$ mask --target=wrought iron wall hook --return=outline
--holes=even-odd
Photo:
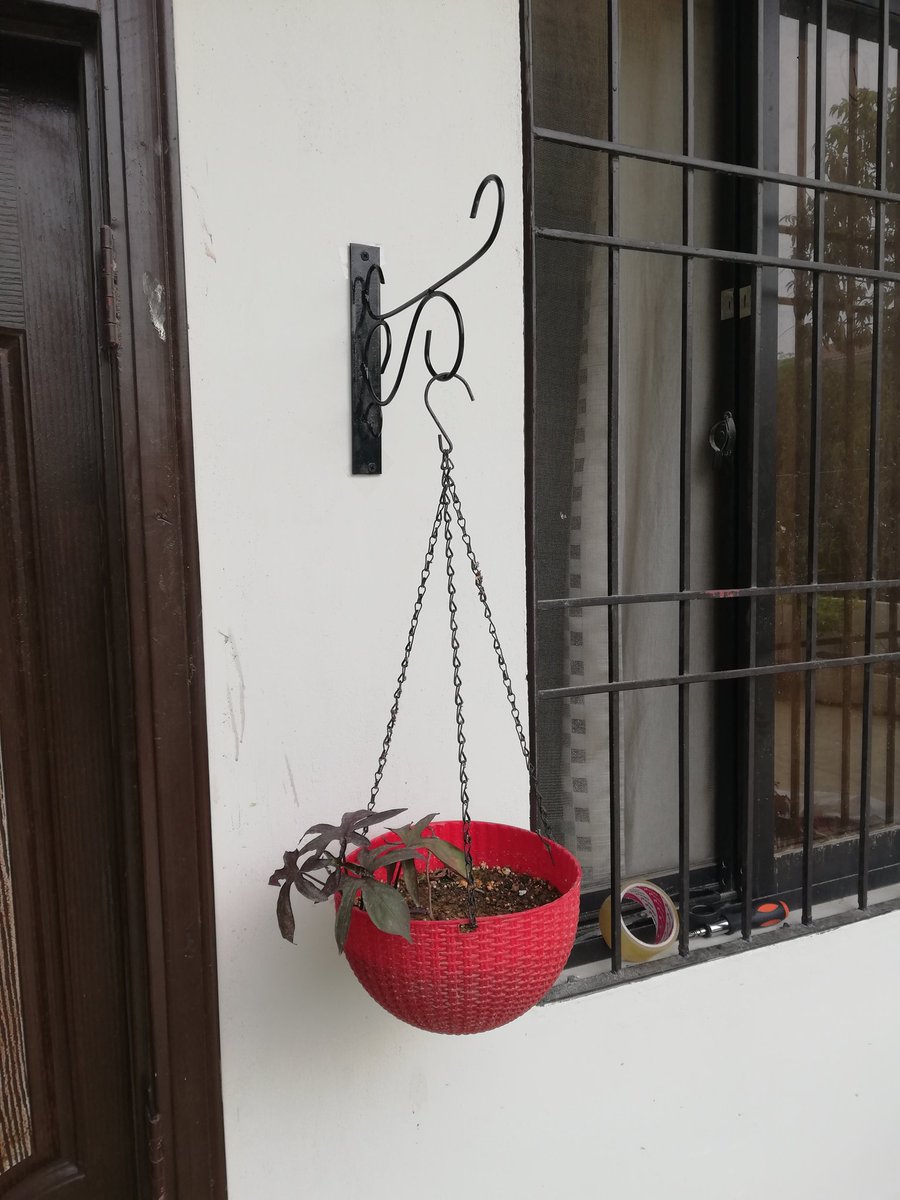
[[[381,450],[382,410],[394,399],[402,383],[419,322],[426,307],[434,299],[449,305],[456,324],[457,338],[456,352],[451,367],[438,370],[432,358],[432,329],[425,330],[424,361],[430,378],[426,390],[426,405],[448,444],[452,446],[428,403],[427,394],[432,383],[460,378],[472,398],[470,386],[459,374],[465,347],[465,329],[461,311],[455,300],[443,288],[486,254],[496,239],[502,222],[505,204],[504,186],[499,176],[491,173],[480,182],[471,207],[470,220],[476,217],[485,192],[492,183],[496,187],[497,207],[490,231],[481,246],[462,263],[416,295],[386,312],[380,312],[380,290],[386,279],[379,263],[379,247],[354,244],[350,245],[351,285],[351,401],[352,469],[354,474],[381,474]],[[390,321],[411,308],[415,309],[407,332],[396,378],[386,398],[382,399],[382,376],[390,360],[394,341]],[[381,330],[385,331],[384,352],[382,356]]]
[[[381,285],[386,282],[379,263],[374,263],[367,272],[364,290],[364,297],[369,314],[373,319],[389,320],[427,297],[432,295],[466,270],[487,253],[496,239],[503,217],[505,205],[505,188],[499,176],[494,173],[483,178],[477,189],[469,215],[471,220],[477,216],[481,199],[488,185],[493,182],[497,189],[497,208],[491,231],[482,246],[461,264],[413,297],[387,312],[378,314],[373,310],[369,302],[369,286],[373,275],[377,273]]]
[[[468,394],[470,402],[474,402],[474,395],[470,386],[463,376],[457,374],[452,376],[434,375],[426,385],[424,393],[424,403],[427,410],[439,431],[438,444],[440,451],[449,453],[453,453],[453,443],[444,427],[436,415],[429,401],[429,392],[434,383],[438,382],[442,383],[454,378],[463,384]]]
[[[386,349],[378,370],[376,386],[380,385],[381,379],[390,359],[393,341],[387,318],[381,317],[374,322],[366,340],[362,361],[362,370],[370,402],[384,408],[394,399],[402,383],[418,322],[428,303],[435,299],[441,299],[449,305],[456,320],[458,337],[456,357],[453,366],[444,372],[437,371],[432,364],[430,350],[433,330],[426,330],[424,353],[425,363],[432,379],[442,377],[451,378],[457,373],[462,361],[465,339],[463,319],[458,304],[446,293],[438,291],[427,294],[420,302],[410,324],[396,380],[386,399],[380,399],[375,389],[369,365],[374,337],[383,329],[386,335]]]

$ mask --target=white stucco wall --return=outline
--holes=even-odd
[[[478,1038],[442,1040],[399,1024],[369,1001],[333,950],[329,915],[323,909],[298,911],[297,949],[279,939],[266,877],[306,825],[365,803],[381,741],[438,484],[434,431],[421,404],[421,367],[386,414],[385,474],[376,480],[349,476],[346,243],[353,240],[381,243],[389,302],[404,298],[470,252],[485,225],[466,219],[472,194],[483,174],[497,170],[508,185],[507,220],[493,252],[456,287],[468,330],[466,371],[478,398],[472,406],[459,393],[435,399],[456,443],[459,485],[520,696],[525,694],[521,152],[518,4],[507,0],[175,0],[191,363],[209,712],[227,1151],[231,1200],[326,1193],[355,1178],[368,1158],[373,1200],[398,1194],[401,1174],[388,1167],[391,1153],[428,1171],[433,1198],[586,1195],[781,1198],[900,1198],[894,1148],[900,1033],[893,1000],[900,982],[898,915],[533,1012],[512,1026]],[[456,787],[445,613],[436,593],[426,611],[382,799],[454,814]],[[470,605],[463,612],[473,810],[485,818],[527,820],[526,783],[489,649]]]

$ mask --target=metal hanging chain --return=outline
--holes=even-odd
[[[538,821],[541,833],[546,837],[550,837],[550,825],[544,802],[537,783],[536,770],[527,742],[509,672],[485,590],[482,573],[472,543],[456,486],[451,474],[453,463],[448,459],[445,474],[449,496],[452,503],[475,581],[477,591],[488,626],[504,684],[516,732],[536,800]]]
[[[452,528],[450,502],[453,486],[451,475],[452,465],[449,446],[441,440],[442,461],[444,532],[454,690],[456,714],[458,758],[463,832],[463,847],[466,869],[466,900],[468,923],[461,928],[473,932],[477,927],[475,908],[475,886],[472,860],[466,749],[457,617],[455,574],[453,565]]]
[[[549,819],[537,784],[535,769],[525,736],[512,683],[484,586],[482,574],[473,546],[452,473],[453,463],[450,457],[452,443],[439,437],[442,460],[442,483],[440,496],[429,538],[397,684],[367,808],[374,811],[399,711],[400,702],[441,528],[444,535],[456,722],[464,855],[466,870],[466,904],[468,921],[461,928],[472,932],[477,928],[475,887],[472,854],[467,767],[455,577],[452,541],[452,515],[456,518],[489,630],[505,687],[516,732],[537,802],[540,831],[546,838],[549,834]]]
[[[367,807],[370,811],[374,811],[397,719],[402,691],[405,682],[427,585],[434,558],[439,532],[448,503],[446,478],[442,477],[442,489],[429,539],[403,657],[380,755]]]

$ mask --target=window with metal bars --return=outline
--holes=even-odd
[[[691,903],[710,893],[741,906],[744,941],[751,943],[751,904],[771,896],[784,897],[808,927],[826,903],[851,894],[865,911],[900,879],[900,828],[896,822],[900,566],[900,102],[897,95],[900,0],[524,0],[523,17],[528,218],[530,586],[532,717],[539,785],[557,836],[580,856],[586,876],[581,955],[597,953],[596,912],[605,895],[613,896],[611,976],[619,973],[622,881],[645,876],[663,884],[680,905],[680,960],[690,960]]]

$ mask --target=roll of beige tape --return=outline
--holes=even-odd
[[[637,939],[622,921],[621,944],[622,957],[625,961],[638,963],[648,961],[675,944],[679,931],[679,919],[678,912],[672,900],[666,892],[650,881],[640,880],[626,884],[622,889],[621,900],[639,904],[653,924],[653,938],[648,941]],[[602,935],[608,946],[612,947],[612,930],[611,926],[612,896],[605,900],[600,910],[599,922]]]

